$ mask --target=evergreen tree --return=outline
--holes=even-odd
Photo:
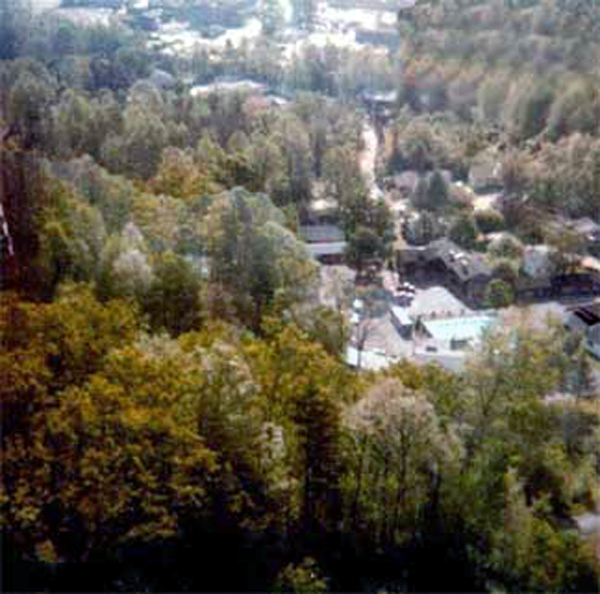
[[[504,280],[500,278],[492,279],[486,288],[484,302],[488,307],[495,308],[502,308],[511,305],[514,300],[514,293],[510,285]]]
[[[328,391],[314,384],[310,384],[296,396],[294,420],[297,426],[302,480],[303,501],[301,521],[302,529],[308,538],[310,534],[323,535],[336,525],[332,523],[339,511],[339,481],[341,473],[339,443],[339,427],[340,419],[339,410]]]

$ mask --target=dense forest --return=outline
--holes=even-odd
[[[287,60],[277,43],[282,25],[276,2],[261,2],[262,36],[212,57],[202,50],[180,58],[150,47],[142,30],[117,23],[80,27],[60,18],[38,17],[17,0],[0,0],[0,399],[2,407],[2,478],[0,497],[4,589],[8,591],[385,591],[594,592],[599,580],[598,538],[582,539],[572,518],[598,501],[600,419],[597,396],[553,401],[545,397],[573,387],[585,375],[581,344],[558,323],[539,328],[524,314],[517,327],[491,332],[460,374],[403,360],[382,372],[356,372],[343,362],[349,331],[344,311],[352,297],[341,295],[336,309],[318,302],[320,267],[298,235],[314,198],[335,197],[352,267],[377,257],[390,262],[395,227],[387,204],[372,200],[358,164],[363,145],[363,114],[357,106],[366,91],[400,91],[393,119],[378,128],[385,147],[377,172],[385,176],[407,165],[430,175],[419,195],[435,224],[444,184],[438,170],[447,168],[463,179],[481,150],[498,150],[511,199],[504,214],[525,242],[546,213],[599,218],[600,181],[599,4],[595,1],[430,1],[398,13],[402,57],[374,51],[307,46]],[[256,80],[275,90],[278,97],[241,92],[190,93],[190,88],[225,76]],[[295,12],[300,28],[311,28],[313,10]]]
[[[593,1],[515,1],[441,0],[418,3],[413,12],[400,18],[399,25],[406,41],[404,77],[402,84],[403,99],[421,121],[420,127],[413,118],[409,136],[414,144],[429,146],[428,153],[442,166],[449,166],[459,171],[466,158],[485,147],[497,149],[502,161],[506,188],[513,193],[513,204],[527,219],[526,209],[533,206],[538,216],[546,212],[599,219],[598,191],[600,176],[600,80],[597,69],[600,52],[600,5]],[[463,125],[457,136],[456,125],[439,124],[440,114],[457,117]],[[398,133],[408,143],[404,123]],[[527,208],[518,202],[527,197]]]

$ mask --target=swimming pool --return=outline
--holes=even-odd
[[[457,340],[461,341],[477,339],[481,337],[485,329],[493,325],[497,321],[495,317],[487,315],[481,315],[479,316],[471,316],[433,320],[427,320],[422,322],[423,326],[427,332],[434,340],[445,341]]]

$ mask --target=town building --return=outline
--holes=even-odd
[[[564,320],[564,324],[567,329],[576,332],[581,332],[584,336],[586,350],[594,356],[600,359],[600,299],[587,304],[574,307],[568,309]]]
[[[299,230],[299,235],[308,245],[308,250],[315,259],[325,264],[339,264],[343,263],[347,244],[343,231],[335,225],[321,224],[323,225],[302,225]]]
[[[394,305],[390,309],[390,315],[392,323],[401,336],[407,339],[411,338],[414,326],[414,321],[411,317],[407,308]]]
[[[412,279],[422,284],[438,284],[447,288],[466,302],[473,305],[480,305],[483,300],[486,288],[492,277],[492,272],[485,262],[482,255],[465,251],[448,239],[444,238],[434,241],[422,247],[408,247],[398,251],[397,256],[397,268],[401,276]]]

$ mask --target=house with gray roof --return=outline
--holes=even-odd
[[[565,327],[571,331],[583,333],[585,340],[585,348],[595,357],[600,358],[600,299],[587,304],[569,308],[567,311],[564,321]]]
[[[485,262],[482,255],[466,251],[447,238],[443,238],[434,241],[422,247],[411,247],[400,250],[397,255],[398,270],[402,276],[415,279],[417,282],[429,284],[440,284],[448,289],[465,301],[473,305],[478,305],[482,302],[486,287],[492,278],[492,271]]]
[[[333,264],[337,264],[343,262],[347,244],[343,231],[335,225],[321,224],[323,225],[302,225],[299,230],[299,235],[308,245],[308,250],[314,258],[324,263]]]

